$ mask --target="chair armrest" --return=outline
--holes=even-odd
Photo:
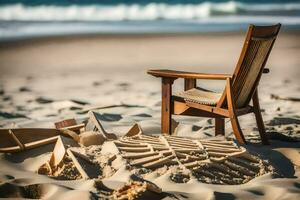
[[[269,68],[264,68],[263,71],[263,73],[269,73],[270,72]]]
[[[217,74],[199,73],[187,72],[181,71],[167,70],[161,69],[163,70],[148,70],[147,73],[156,77],[169,78],[178,79],[176,78],[180,78],[199,79],[207,79],[220,80],[224,80],[228,78],[232,78],[232,75],[226,74]]]

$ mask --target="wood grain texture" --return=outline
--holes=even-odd
[[[259,104],[257,89],[262,73],[269,73],[269,69],[265,67],[267,61],[282,24],[277,24],[272,26],[260,26],[250,25],[248,29],[243,47],[233,75],[223,74],[211,74],[169,70],[164,69],[160,70],[148,70],[148,74],[162,78],[162,132],[171,134],[171,114],[197,116],[202,116],[215,118],[215,134],[225,135],[224,126],[225,128],[224,118],[230,118],[234,134],[239,143],[246,144],[246,141],[239,123],[238,116],[254,112],[261,139],[263,144],[268,144]],[[202,102],[194,102],[185,98],[172,97],[172,82],[178,78],[184,78],[184,91],[189,90],[196,87],[196,79],[226,80],[226,87],[217,103],[212,105],[207,105]],[[251,98],[253,101],[253,106],[249,105]]]
[[[189,72],[170,70],[166,70],[162,69],[160,70],[148,70],[147,73],[157,77],[174,78],[181,78],[200,79],[207,79],[220,80],[224,80],[229,77],[232,77],[232,75],[228,74],[211,74],[203,73]]]
[[[226,89],[227,99],[228,111],[229,109],[230,118],[232,126],[233,132],[236,138],[240,144],[246,144],[246,142],[240,126],[236,113],[235,108],[235,103],[234,98],[232,93],[231,84],[231,80],[229,79],[227,79]]]
[[[253,100],[253,107],[256,120],[257,125],[261,139],[263,144],[268,145],[269,143],[268,139],[266,135],[265,128],[262,117],[259,102],[257,89],[254,93],[252,100]]]
[[[171,111],[172,113],[171,103],[172,89],[173,79],[167,78],[163,78],[162,81],[162,97],[161,116],[161,131],[162,133],[171,134]]]
[[[184,81],[184,90],[187,91],[188,90],[196,87],[196,79],[189,78],[185,78]]]
[[[224,118],[215,118],[215,133],[216,137],[218,135],[225,135],[225,122]]]

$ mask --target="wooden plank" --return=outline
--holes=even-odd
[[[199,107],[202,105],[195,103],[194,102],[195,107],[189,107],[185,101],[178,101],[176,100],[180,98],[173,98],[174,96],[172,98],[172,105],[173,109],[172,110],[172,114],[179,115],[195,116],[202,117],[212,117],[210,118],[224,117],[224,116],[219,114],[210,112],[210,109],[202,110]],[[227,115],[225,116],[229,116],[228,111],[222,112],[222,113]],[[221,110],[224,111],[224,110],[225,109]],[[204,106],[206,106],[205,104]]]
[[[216,137],[218,135],[225,135],[225,122],[224,118],[215,118],[215,133]]]
[[[99,113],[97,113],[93,111],[90,111],[88,112],[89,116],[89,120],[86,126],[86,130],[97,131],[101,134],[102,134],[104,138],[110,139],[113,140],[117,139],[117,136],[113,133],[109,133],[105,130],[100,121],[98,118]]]
[[[65,129],[75,131],[81,130],[80,129],[85,127],[85,124],[83,123],[79,124],[74,125],[61,128],[59,129],[62,130],[67,130]]]
[[[248,105],[249,106],[247,106],[243,108],[236,109],[236,112],[237,116],[243,115],[253,112],[253,107]]]
[[[196,87],[196,79],[189,78],[185,78],[184,81],[184,89],[185,91]]]
[[[219,115],[221,117],[229,117],[229,113],[228,110],[221,108],[213,106],[205,105],[197,103],[191,102],[186,102],[187,106],[199,109],[205,111]]]
[[[54,143],[58,140],[56,139],[60,136],[56,136],[48,138],[42,140],[34,141],[35,142],[25,143],[24,145],[26,150],[28,149],[32,149],[37,147],[49,144]]]
[[[246,144],[246,142],[244,136],[240,127],[239,122],[237,116],[235,112],[235,106],[233,96],[231,89],[231,80],[229,79],[227,79],[226,89],[227,93],[227,101],[228,109],[230,114],[230,118],[233,130],[233,132],[236,138],[240,144]]]
[[[5,147],[13,146],[17,144],[16,143],[9,133],[9,130],[12,130],[14,134],[22,144],[24,144],[35,141],[51,137],[55,136],[60,135],[60,134],[59,130],[52,128],[54,129],[36,128],[12,128],[10,129],[0,129],[0,139],[1,137],[0,144],[0,148]]]
[[[10,135],[16,143],[20,148],[20,150],[24,150],[25,148],[24,143],[23,145],[15,135],[12,130],[9,129],[8,131]]]
[[[172,111],[171,104],[172,86],[174,80],[173,79],[163,78],[162,81],[162,94],[161,113],[161,132],[167,134],[171,134],[171,115]]]
[[[58,137],[57,138],[56,143],[53,151],[51,155],[49,163],[52,169],[56,168],[62,161],[66,153],[66,149],[62,140],[60,136]]]
[[[263,121],[263,119],[261,115],[261,112],[259,102],[257,89],[254,93],[253,98],[253,105],[255,117],[261,139],[263,144],[268,145],[266,144],[270,144],[269,143],[268,139],[266,135],[265,128]]]
[[[239,77],[248,73],[245,71],[245,67],[242,67],[251,53],[253,53],[251,50],[251,43],[255,41],[251,38],[262,38],[270,40],[272,40],[271,46],[264,50],[267,54],[261,64],[258,75],[251,78],[255,79],[255,80],[245,101],[244,105],[240,105],[240,106],[244,106],[249,103],[257,87],[260,80],[261,76],[264,71],[266,72],[269,70],[264,70],[267,61],[279,31],[281,26],[281,24],[275,24],[277,25],[269,26],[258,26],[250,25],[247,34],[241,54],[234,73],[234,77],[233,81],[232,81],[234,85],[233,88],[240,87],[245,87],[241,81],[238,81]],[[253,58],[248,63],[253,61],[256,57],[260,55],[259,53],[255,52],[255,55],[251,57]],[[240,95],[243,95],[241,94],[235,94],[234,92],[234,95],[237,101],[238,101]],[[250,65],[251,65],[252,68],[252,62]]]
[[[8,132],[13,134],[15,138],[14,140],[17,139],[18,141],[19,142],[15,141],[17,144],[17,146],[13,146],[3,147],[0,148],[0,152],[8,153],[12,153],[21,151],[30,149],[37,148],[37,147],[45,145],[56,142],[58,136],[51,137],[43,139],[35,140],[37,141],[28,142],[23,144],[15,135],[13,131],[14,130],[8,130]],[[40,130],[38,129],[34,129],[34,132]],[[34,138],[35,135],[33,133],[32,137]],[[17,130],[16,128],[15,130]]]
[[[58,129],[64,128],[66,127],[73,126],[77,124],[76,120],[73,118],[71,119],[67,119],[57,122],[54,123],[57,130]]]
[[[148,70],[147,73],[157,77],[170,78],[176,79],[177,78],[185,78],[200,79],[204,79],[221,80],[226,80],[226,78],[230,78],[233,76],[229,74],[212,74],[202,73],[188,72],[182,71],[166,70],[160,69],[162,70]]]
[[[79,172],[81,175],[83,179],[89,179],[89,177],[85,171],[82,167],[77,159],[74,154],[72,150],[68,149],[67,152],[69,156],[73,162],[76,168]]]

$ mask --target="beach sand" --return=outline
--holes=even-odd
[[[88,119],[88,110],[94,110],[102,114],[105,129],[121,137],[137,122],[140,126],[144,134],[160,134],[160,89],[161,80],[146,74],[146,70],[163,68],[197,72],[232,73],[240,53],[244,40],[244,33],[213,33],[211,34],[119,35],[82,36],[47,38],[10,42],[1,42],[0,47],[0,128],[14,128],[35,127],[54,128],[54,122],[69,118],[75,118],[79,123]],[[260,83],[259,90],[262,112],[266,127],[271,139],[271,146],[252,144],[244,147],[250,152],[269,163],[274,169],[274,173],[268,172],[241,185],[228,185],[203,183],[193,179],[185,183],[177,183],[171,180],[168,173],[152,175],[148,179],[163,189],[164,194],[156,198],[183,199],[300,199],[300,193],[300,78],[300,32],[283,31],[279,35],[266,67],[270,68],[270,74],[264,74]],[[37,169],[50,158],[54,145],[47,146],[21,153],[0,155],[0,192],[3,197],[3,191],[11,191],[12,196],[75,199],[88,199],[100,195],[95,186],[95,179],[85,180],[58,180],[36,173]],[[173,116],[179,123],[175,131],[176,136],[206,139],[214,137],[214,120],[203,118]],[[118,160],[114,164],[118,170],[106,172],[109,174],[104,183],[114,189],[129,181],[133,173],[123,165],[124,160]],[[253,114],[240,117],[243,130],[247,139],[255,143],[259,141],[258,133]],[[199,81],[197,85],[220,92],[224,87],[224,81]],[[233,138],[230,122],[226,119],[226,138]],[[175,80],[174,93],[183,89],[183,80]],[[110,152],[110,145],[106,143],[106,152]]]

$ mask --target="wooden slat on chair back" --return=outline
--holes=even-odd
[[[233,92],[235,99],[235,103],[238,109],[248,105],[255,90],[257,86],[263,70],[275,40],[278,34],[280,28],[280,24],[272,26],[258,26],[250,25],[246,38],[242,52],[234,74],[233,85]]]

